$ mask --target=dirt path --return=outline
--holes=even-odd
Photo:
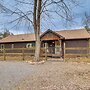
[[[51,62],[49,61],[44,64],[38,65],[29,65],[28,63],[22,62],[0,62],[0,86],[1,90],[90,90],[90,64],[78,63],[72,62],[74,63],[58,62]]]

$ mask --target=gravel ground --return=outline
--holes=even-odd
[[[14,62],[16,61],[12,62],[8,61],[7,62],[3,61],[0,61],[0,90],[14,90],[10,88],[14,87],[15,84],[21,80],[22,80],[29,75],[29,76],[34,73],[35,69],[34,68],[34,66],[32,66],[24,62]],[[34,69],[34,71],[32,70]]]
[[[43,64],[37,65],[30,65],[29,63],[21,62],[0,62],[0,86],[1,90],[90,90],[90,64],[83,63],[69,62],[53,62],[49,61]]]

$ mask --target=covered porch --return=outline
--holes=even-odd
[[[41,34],[41,47],[46,49],[47,54],[53,56],[51,55],[59,57],[63,56],[63,40],[64,38],[56,33],[50,30],[46,31],[42,36]]]

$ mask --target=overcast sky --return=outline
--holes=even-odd
[[[41,28],[42,31],[46,31],[47,29],[58,30],[73,29],[77,29],[85,27],[84,26],[82,23],[82,19],[84,18],[84,14],[86,11],[89,15],[90,13],[90,0],[79,0],[80,2],[80,6],[76,7],[73,8],[72,11],[74,14],[74,20],[72,21],[75,21],[71,24],[70,22],[70,25],[66,25],[66,23],[63,19],[59,17],[55,17],[53,21],[52,19],[53,23],[50,24],[49,22],[43,24]],[[9,29],[11,32],[16,34],[23,33],[27,33],[31,31],[27,30],[27,28],[23,25],[20,27],[13,27],[13,25],[11,24],[8,25],[6,24],[7,22],[8,21],[14,18],[15,17],[11,17],[9,18],[5,15],[1,15],[0,18],[0,29],[1,31],[5,28]],[[12,6],[16,3],[12,0],[4,0],[5,2],[5,6],[6,4],[9,8],[9,6]],[[24,10],[28,9],[28,8],[21,6],[26,9],[22,9]],[[2,24],[3,23],[5,24]]]

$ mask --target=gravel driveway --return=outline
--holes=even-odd
[[[23,62],[0,62],[0,90],[90,90],[90,64],[83,63],[69,62],[53,62],[49,61],[43,64],[37,65],[30,65],[29,63]]]
[[[33,74],[35,70],[34,68],[35,67],[24,62],[13,62],[7,61],[9,62],[0,61],[0,90],[10,90],[11,88],[12,86],[13,88],[13,84],[14,85],[21,80],[25,78],[29,75],[29,76]]]

